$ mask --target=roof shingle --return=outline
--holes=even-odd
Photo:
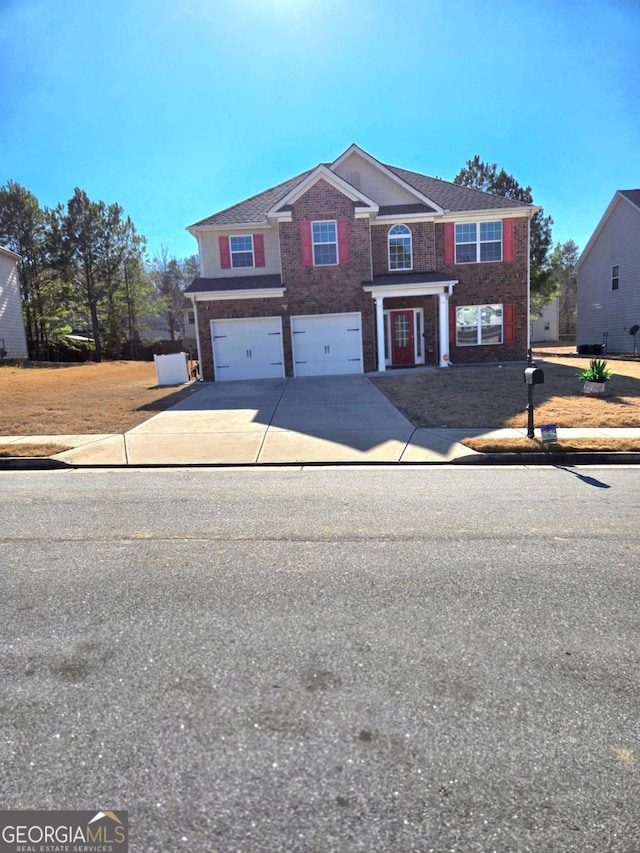
[[[389,165],[384,165],[387,169],[406,183],[446,211],[453,212],[493,210],[532,207],[527,204],[488,193]],[[294,177],[195,223],[190,228],[209,226],[241,225],[247,223],[266,222],[266,213],[318,167],[314,167],[299,174]],[[424,203],[419,202],[415,204],[382,206],[379,213],[386,215],[409,213],[432,213],[432,209]],[[625,191],[625,194],[640,192],[640,191]]]

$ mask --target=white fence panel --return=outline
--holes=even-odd
[[[187,354],[183,352],[163,355],[154,355],[154,359],[157,377],[157,384],[161,386],[181,384],[189,381],[189,377],[187,359]]]

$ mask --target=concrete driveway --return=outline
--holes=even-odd
[[[292,379],[252,380],[206,384],[190,398],[159,414],[127,433],[125,437],[129,464],[158,463],[163,461],[223,464],[370,461],[399,461],[414,431],[413,426],[365,376],[332,376]]]
[[[364,375],[288,379],[252,380],[194,385],[192,396],[122,435],[102,436],[58,455],[58,459],[74,465],[237,465],[256,464],[444,462],[474,453],[456,442],[467,431],[417,430]]]

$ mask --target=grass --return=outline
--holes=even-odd
[[[478,437],[463,439],[462,444],[476,451],[486,453],[544,453],[549,454],[571,452],[640,452],[640,439],[626,438],[613,438],[605,437],[582,437],[570,439],[560,439],[554,442],[543,442],[539,439],[517,438],[488,438]]]
[[[194,386],[158,387],[154,362],[117,361],[113,362],[74,364],[0,365],[0,436],[35,435],[55,436],[60,435],[122,433],[140,424],[156,413],[169,407],[192,393]],[[0,445],[0,456],[47,456],[69,449],[68,445],[22,442]]]
[[[456,366],[433,372],[420,372],[374,378],[376,385],[416,427],[443,427],[476,429],[527,428],[527,390],[524,380],[524,363],[480,366]],[[546,350],[544,360],[537,358],[537,363],[544,371],[545,383],[534,387],[535,425],[554,424],[562,428],[640,427],[640,363],[635,361],[609,361],[614,376],[607,386],[608,396],[602,400],[583,396],[577,374],[588,366],[589,358],[552,357]]]
[[[52,442],[39,443],[25,442],[17,442],[13,444],[0,445],[0,458],[15,457],[48,457],[65,451],[71,449],[71,446]]]
[[[121,361],[66,365],[0,366],[0,436],[18,436],[123,433],[197,391],[197,386],[157,387],[154,363]],[[474,429],[527,428],[524,364],[457,366],[429,372],[393,373],[372,380],[416,427],[449,427]],[[545,383],[534,388],[535,424],[555,424],[559,427],[640,427],[640,361],[609,360],[614,376],[608,384],[609,395],[604,399],[583,397],[577,374],[588,366],[589,358],[554,357],[548,349],[537,353],[537,363],[544,369]],[[468,438],[463,443],[484,452],[517,450],[548,452],[575,449],[640,451],[636,439],[585,439],[573,439],[571,448],[563,438],[553,446],[525,439],[502,439],[498,448],[492,439]],[[0,445],[0,456],[48,456],[67,448],[57,443],[48,445],[26,441]]]

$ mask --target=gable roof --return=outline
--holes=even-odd
[[[445,211],[451,212],[474,211],[515,208],[531,208],[536,206],[488,193],[477,189],[462,186],[436,178],[392,166],[387,166],[392,172],[402,178],[405,182],[433,200]]]
[[[636,189],[632,190],[620,190],[619,192],[633,204],[640,209],[640,189]]]
[[[576,263],[575,268],[577,272],[596,242],[599,236],[616,207],[622,201],[627,204],[640,213],[640,189],[635,189],[631,190],[617,190],[581,254]]]
[[[268,216],[290,209],[290,205],[296,201],[304,192],[322,178],[343,192],[352,202],[357,203],[363,208],[365,208],[377,213],[378,207],[376,202],[371,199],[322,163],[309,173],[268,211]]]
[[[0,254],[17,262],[22,260],[22,257],[18,254],[7,248],[1,245],[0,246]]]
[[[188,227],[188,229],[204,226],[209,226],[252,223],[257,223],[266,220],[266,212],[285,196],[310,174],[315,170],[309,169],[292,178],[247,199],[201,220]]]
[[[350,154],[356,152],[399,183],[415,196],[415,204],[384,206],[380,207],[379,214],[385,216],[407,213],[423,213],[427,215],[440,215],[448,213],[475,212],[516,209],[535,211],[538,207],[449,182],[415,172],[384,164],[377,160],[354,144],[331,164],[320,164],[266,190],[197,222],[187,228],[190,232],[202,228],[254,224],[267,224],[267,214],[287,210],[289,201],[296,198],[298,191],[303,191],[307,182],[311,183],[320,176],[332,176],[338,185],[351,188],[353,196],[362,200],[366,208],[371,201],[377,207],[376,201],[369,198],[338,175],[334,170]]]

